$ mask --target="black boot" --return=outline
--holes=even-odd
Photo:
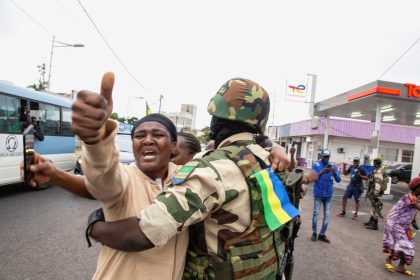
[[[362,224],[364,224],[364,226],[368,226],[372,224],[374,219],[372,216],[371,216],[369,220],[370,221],[368,221]]]
[[[378,219],[374,219],[372,223],[373,224],[371,224],[365,227],[368,229],[374,230],[378,230]]]

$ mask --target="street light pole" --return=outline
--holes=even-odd
[[[53,53],[55,41],[55,35],[53,35],[53,37],[51,49],[50,60],[49,68],[48,81],[47,88],[49,91],[51,83],[51,81],[50,83],[51,79],[51,72],[53,56]]]
[[[162,93],[159,98],[159,108],[158,112],[160,115],[161,109],[161,101],[163,97]]]
[[[53,35],[51,50],[50,57],[49,69],[47,89],[50,90],[51,82],[51,73],[53,57],[53,52],[55,47],[84,47],[84,45],[79,43],[80,44],[70,44],[58,41],[55,40],[55,35]],[[60,44],[61,45],[56,45],[56,43]]]

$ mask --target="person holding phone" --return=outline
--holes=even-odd
[[[314,241],[319,240],[328,243],[331,241],[326,237],[326,232],[328,225],[331,205],[331,201],[333,193],[333,180],[337,182],[337,183],[341,182],[341,179],[339,171],[337,167],[329,161],[331,153],[329,149],[325,149],[320,152],[321,159],[312,165],[312,170],[318,174],[318,180],[315,181],[313,190],[314,198],[314,206],[312,222],[312,229],[313,233],[310,240]],[[321,230],[317,237],[317,221],[320,210],[321,204],[323,205],[323,209],[324,213],[323,222]]]
[[[345,193],[343,197],[342,206],[342,211],[336,216],[341,217],[346,217],[346,212],[347,200],[353,196],[355,200],[355,211],[352,218],[353,220],[357,220],[358,217],[357,214],[360,207],[360,198],[363,191],[363,181],[368,179],[367,173],[361,165],[360,167],[360,160],[357,156],[353,160],[353,165],[346,169],[346,165],[344,165],[344,172],[343,170],[344,175],[350,175],[350,182],[346,189]]]

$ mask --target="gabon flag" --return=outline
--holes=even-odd
[[[252,175],[257,179],[261,189],[261,193],[264,209],[264,213],[265,219],[269,228],[273,231],[284,225],[289,221],[295,217],[300,214],[299,210],[294,207],[291,203],[288,195],[286,190],[284,186],[278,177],[274,174],[270,168],[266,168]]]
[[[147,102],[146,103],[146,115],[148,115],[152,114],[152,112]]]

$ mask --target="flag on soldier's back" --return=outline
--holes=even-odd
[[[146,103],[146,115],[148,115],[152,114],[152,112],[147,102]]]
[[[274,174],[270,168],[266,168],[252,175],[257,179],[260,186],[261,190],[262,199],[264,208],[264,213],[265,219],[269,228],[273,231],[284,225],[289,221],[295,217],[300,214],[299,210],[294,207],[291,203],[288,195],[286,190],[284,186],[277,176]]]

